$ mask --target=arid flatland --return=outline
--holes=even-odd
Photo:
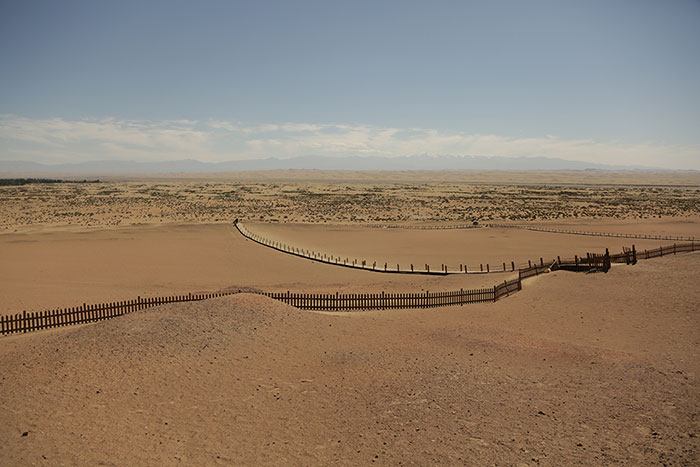
[[[26,230],[48,226],[91,227],[128,225],[136,223],[205,222],[223,222],[238,218],[274,222],[335,223],[427,222],[502,221],[547,221],[551,220],[697,218],[700,214],[700,176],[692,174],[672,176],[664,174],[602,174],[597,178],[592,174],[552,173],[444,173],[402,172],[345,174],[336,172],[291,171],[258,174],[236,174],[227,179],[220,175],[198,180],[186,179],[124,180],[82,184],[58,184],[0,187],[0,201],[4,209],[0,222],[0,232]]]

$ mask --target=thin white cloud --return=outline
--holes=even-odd
[[[123,159],[137,157],[155,160],[170,155],[170,157],[193,157],[209,143],[210,134],[197,128],[198,122],[184,120],[156,122],[132,121],[118,120],[110,118],[95,120],[68,120],[59,118],[47,119],[33,119],[11,115],[1,115],[0,120],[0,146],[3,150],[3,158],[8,159],[18,148],[18,143],[22,143],[24,149],[44,150],[44,160],[58,160],[69,155],[75,160],[77,154],[80,160]]]
[[[651,142],[624,143],[595,141],[590,139],[564,139],[549,135],[543,137],[515,138],[501,135],[443,131],[434,129],[383,127],[358,124],[308,123],[285,122],[254,125],[237,122],[214,120],[203,122],[189,120],[149,121],[133,121],[110,118],[85,120],[49,119],[33,119],[12,115],[0,115],[0,158],[7,160],[16,159],[63,162],[110,159],[115,160],[168,160],[190,158],[206,161],[217,161],[272,157],[285,158],[308,155],[344,156],[350,155],[394,157],[418,154],[553,157],[572,160],[619,165],[642,165],[671,168],[700,169],[700,146],[676,145]]]

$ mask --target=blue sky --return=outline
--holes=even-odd
[[[307,155],[367,155],[460,154],[506,156],[543,156],[605,163],[700,169],[700,1],[606,1],[314,2],[4,1],[0,2],[0,159],[57,162],[110,159],[157,160],[192,158],[207,161]]]

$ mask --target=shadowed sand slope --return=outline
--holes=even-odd
[[[639,465],[666,463],[689,465],[699,461],[698,418],[700,399],[697,288],[687,283],[700,272],[699,254],[644,262],[635,267],[614,267],[608,275],[578,275],[560,272],[531,280],[521,293],[497,303],[436,310],[333,314],[305,313],[263,297],[245,294],[195,303],[169,305],[92,325],[0,339],[0,459],[9,464],[253,464],[408,464],[451,463],[555,465],[625,463]]]

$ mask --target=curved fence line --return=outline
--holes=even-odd
[[[501,283],[489,288],[429,293],[386,293],[368,294],[364,293],[354,294],[329,294],[264,292],[256,291],[251,292],[277,300],[303,310],[338,311],[401,308],[430,308],[440,306],[486,302],[492,302],[521,290],[523,278],[549,271],[552,266],[541,267],[536,265],[528,275],[519,274],[517,278]],[[199,301],[241,293],[246,290],[156,297],[90,305],[34,312],[0,316],[0,334],[5,335],[31,332],[46,329],[95,322],[118,317],[130,313],[166,304]]]
[[[371,264],[367,261],[340,257],[317,252],[312,250],[298,248],[279,242],[268,239],[252,232],[239,222],[234,222],[234,226],[240,234],[254,242],[281,252],[303,258],[331,265],[382,273],[397,274],[414,274],[443,276],[454,274],[514,273],[523,268],[528,268],[539,261],[529,259],[527,263],[517,263],[513,260],[509,263],[503,262],[495,264],[487,263],[480,263],[478,267],[470,269],[466,263],[459,264],[459,269],[449,269],[447,265],[442,264],[439,270],[431,269],[429,264],[425,264],[420,269],[412,264],[402,269],[400,264],[390,264],[385,262],[383,266],[375,261]],[[541,256],[538,264],[542,265],[546,262]]]
[[[472,229],[484,227],[482,225],[474,224],[448,225],[441,226],[421,225],[410,225],[388,224],[367,224],[365,225],[360,225],[363,227],[383,229],[392,229],[427,230],[439,230],[462,229]],[[354,225],[355,227],[358,225]]]
[[[254,292],[304,310],[341,311],[404,308],[427,308],[485,302],[493,302],[522,290],[522,281],[530,277],[557,270],[583,271],[588,272],[607,271],[612,263],[636,264],[638,259],[646,259],[700,250],[700,244],[693,243],[687,244],[677,244],[637,252],[634,246],[618,254],[588,254],[584,257],[565,260],[558,259],[550,264],[536,265],[518,270],[518,277],[488,288],[430,293],[388,293],[384,292],[371,294],[317,294],[282,292]],[[113,318],[129,313],[169,303],[198,301],[240,293],[245,290],[157,297],[99,304],[27,313],[0,316],[0,334],[7,335],[99,321]]]
[[[423,226],[417,226],[393,224],[370,224],[362,225],[362,227],[373,228],[396,229],[425,230],[473,229],[486,227],[497,228],[514,228],[542,232],[605,237],[616,238],[644,239],[674,241],[695,241],[697,237],[691,236],[686,237],[680,236],[671,236],[640,234],[632,234],[614,233],[583,231],[577,231],[547,228],[516,224],[505,224],[489,223],[487,224],[472,224],[450,225],[441,226],[437,225],[431,226],[427,225]],[[342,224],[345,225],[357,227],[357,225],[347,224]]]
[[[609,233],[600,232],[576,231],[553,229],[523,225],[507,224],[488,224],[489,227],[500,228],[514,228],[542,232],[566,234],[577,235],[594,236],[616,238],[643,239],[656,240],[679,241],[696,241],[695,237],[685,237],[663,236],[657,235],[635,234]]]
[[[383,292],[371,294],[312,294],[284,292],[280,293],[265,293],[264,295],[303,310],[330,311],[375,310],[412,308],[430,308],[442,306],[459,305],[496,301],[501,298],[521,290],[523,280],[519,277],[488,288],[430,293],[387,293]]]

